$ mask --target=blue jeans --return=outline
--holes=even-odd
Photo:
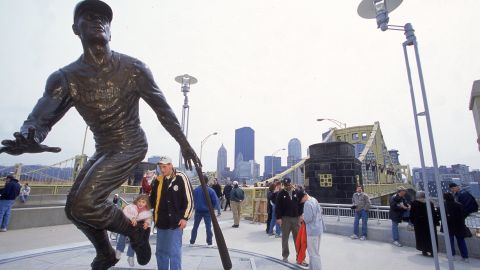
[[[7,229],[10,219],[11,213],[11,209],[13,205],[15,202],[15,200],[0,200],[0,228],[3,229]]]
[[[408,220],[408,224],[412,226],[413,226],[413,224],[410,220],[410,210],[405,210],[402,216],[403,221],[404,220],[406,219]]]
[[[211,218],[209,212],[201,212],[195,211],[193,228],[191,233],[190,244],[194,244],[196,240],[198,228],[200,223],[202,219],[204,219],[206,231],[207,239],[207,244],[211,245],[212,243],[212,238],[213,236],[211,228]]]
[[[124,252],[126,243],[126,238],[128,238],[124,235],[119,234],[118,237],[117,241],[116,250],[120,250],[118,251]],[[129,243],[127,251],[127,256],[129,257],[133,257],[134,255],[134,251]]]
[[[20,200],[23,202],[21,203],[25,203],[27,200],[29,195],[20,195]]]
[[[272,207],[272,216],[270,224],[268,233],[271,234],[273,233],[273,229],[275,225],[275,234],[279,236],[281,235],[281,228],[279,224],[277,223],[276,222],[276,217],[275,210],[276,208],[274,204]]]
[[[358,236],[359,234],[359,220],[362,219],[362,235],[360,236],[367,236],[367,232],[368,226],[367,228],[368,217],[368,213],[367,211],[362,209],[361,211],[357,212],[355,212],[354,225],[354,234]]]
[[[182,240],[183,230],[179,229],[157,229],[156,253],[157,267],[160,270],[181,270],[182,244]]]
[[[221,213],[221,198],[217,198],[217,202],[215,206],[217,211],[217,214],[220,215]]]
[[[457,241],[457,244],[461,254],[462,258],[468,258],[468,251],[465,240],[464,238],[455,237]],[[452,252],[452,255],[455,256],[456,250],[455,252],[454,243],[454,235],[450,235],[450,240]]]
[[[400,224],[392,220],[392,235],[393,241],[399,241],[399,235],[398,224]]]

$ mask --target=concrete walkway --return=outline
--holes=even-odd
[[[63,225],[48,227],[8,231],[0,233],[0,270],[7,269],[29,270],[34,269],[67,269],[67,265],[69,269],[89,269],[88,265],[94,256],[94,251],[85,238],[73,225]],[[322,238],[321,250],[323,269],[338,270],[342,269],[363,270],[382,269],[397,270],[413,269],[417,270],[434,269],[433,259],[421,256],[414,248],[404,247],[399,248],[387,243],[368,241],[351,240],[347,237],[326,233]],[[288,265],[281,263],[281,239],[273,238],[265,235],[265,224],[252,224],[248,221],[243,220],[238,229],[230,227],[233,223],[231,212],[227,210],[219,219],[227,244],[230,250],[234,269],[294,269],[301,269],[293,264]],[[190,236],[192,221],[183,236],[184,269],[222,269],[217,249],[206,248],[204,226],[199,229],[196,246],[192,247],[187,246]],[[456,270],[480,269],[480,260],[471,259],[469,264],[456,260],[455,265]],[[125,256],[123,256],[116,269],[129,268]],[[151,262],[146,266],[137,269],[157,269],[154,255]],[[446,257],[441,253],[441,269],[448,269]],[[152,249],[155,249],[155,236],[151,236]],[[292,241],[289,249],[295,253]],[[294,263],[294,255],[290,255],[290,262]]]

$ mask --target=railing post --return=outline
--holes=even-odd
[[[337,222],[340,221],[340,205],[337,204]]]
[[[381,224],[380,223],[380,219],[379,208],[377,205],[376,209],[377,221],[377,225]]]

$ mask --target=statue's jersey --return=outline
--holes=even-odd
[[[112,51],[112,58],[100,68],[84,62],[83,57],[53,73],[47,81],[46,89],[44,95],[38,102],[20,130],[25,135],[31,125],[37,129],[36,140],[42,142],[51,128],[72,106],[76,108],[94,134],[97,150],[109,149],[113,146],[123,148],[132,148],[134,143],[146,146],[145,136],[140,126],[139,113],[139,98],[144,99],[156,113],[163,126],[176,138],[181,129],[177,119],[167,103],[163,94],[157,86],[149,69],[140,60]]]

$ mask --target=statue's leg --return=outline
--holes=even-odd
[[[91,265],[93,269],[107,269],[115,264],[119,261],[115,257],[115,251],[112,247],[109,240],[108,236],[107,231],[103,229],[99,230],[85,223],[78,221],[72,216],[71,211],[72,202],[75,201],[76,195],[79,188],[86,174],[90,169],[95,162],[95,160],[93,159],[87,162],[78,175],[67,197],[67,200],[65,208],[66,216],[76,225],[78,229],[82,231],[91,242],[96,250],[97,255],[93,261]]]
[[[140,231],[133,227],[121,210],[119,209],[108,199],[111,192],[119,187],[124,183],[128,176],[144,157],[146,153],[146,146],[130,150],[114,151],[97,155],[86,170],[82,170],[73,187],[67,202],[68,206],[67,215],[78,223],[87,225],[87,228],[77,225],[87,236],[92,242],[97,241],[99,247],[104,247],[105,239],[108,241],[108,235],[97,233],[97,230],[101,231],[108,230],[129,236],[132,241],[132,246],[137,253],[137,259],[140,265],[148,263],[151,254],[150,247],[148,243],[148,236],[146,231]],[[102,251],[97,250],[97,257],[102,254]],[[107,250],[111,249],[110,243]],[[112,254],[108,251],[103,250],[103,251]],[[83,178],[79,179],[81,175]]]

